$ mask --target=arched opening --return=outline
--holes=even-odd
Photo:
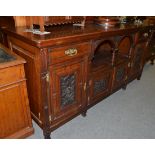
[[[105,40],[99,44],[95,49],[94,54],[94,56],[92,60],[92,64],[97,67],[98,66],[105,65],[103,64],[108,64],[112,62],[112,55],[114,51],[115,47],[115,44],[110,40]]]

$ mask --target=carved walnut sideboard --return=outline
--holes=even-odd
[[[27,81],[28,93],[30,104],[31,113],[33,118],[42,129],[45,138],[50,138],[50,133],[57,128],[78,115],[81,114],[85,116],[88,109],[100,101],[107,97],[121,88],[126,89],[127,84],[134,79],[140,79],[145,61],[150,60],[149,56],[154,54],[154,50],[148,55],[150,47],[154,47],[154,43],[152,42],[152,37],[154,34],[154,26],[146,24],[140,25],[120,25],[117,27],[113,27],[106,29],[101,26],[93,24],[86,24],[85,27],[78,27],[70,25],[56,26],[45,29],[50,32],[50,34],[40,35],[33,34],[29,32],[25,32],[26,27],[8,28],[1,28],[1,32],[3,35],[3,41],[7,40],[8,46],[17,54],[23,57],[27,62],[25,65],[25,69]]]

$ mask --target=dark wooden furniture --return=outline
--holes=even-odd
[[[128,24],[106,29],[104,27],[94,24],[86,24],[85,27],[76,27],[71,25],[57,26],[47,28],[46,30],[52,33],[45,35],[38,35],[26,32],[25,31],[26,27],[19,27],[10,29],[4,28],[0,29],[2,33],[7,35],[8,44],[11,50],[26,59],[27,63],[25,69],[27,80],[28,93],[30,102],[31,113],[33,118],[43,130],[44,138],[50,138],[50,133],[57,128],[81,113],[84,117],[88,109],[103,99],[121,88],[126,89],[127,84],[134,79],[140,79],[145,61],[145,57],[150,39],[152,33],[155,27],[147,24],[139,25]]]
[[[0,44],[0,138],[24,138],[31,135],[33,133],[32,120],[31,120],[29,104],[28,100],[26,84],[24,69],[24,66],[25,60],[16,55]]]
[[[146,58],[145,61],[148,62],[146,61],[151,61],[152,66],[154,64],[155,56],[155,31],[152,31],[151,35],[150,33],[151,37],[150,36],[149,41],[147,47],[147,51],[145,57]]]

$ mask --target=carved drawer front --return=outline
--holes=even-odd
[[[127,78],[128,69],[128,65],[129,64],[125,63],[120,65],[116,67],[115,66],[114,72],[114,76],[112,89],[114,90],[118,88],[124,83],[125,83],[125,79],[126,81],[128,77]]]
[[[50,63],[53,64],[61,62],[75,58],[77,58],[78,57],[89,53],[91,49],[91,47],[89,43],[83,43],[79,44],[76,44],[63,47],[53,49],[49,50],[50,52]]]
[[[83,71],[83,67],[84,67],[82,62],[80,63],[72,64],[62,67],[55,67],[57,68],[51,67],[51,74],[52,72],[51,79],[52,83],[51,84],[51,110],[54,117],[53,118],[53,119],[57,119],[62,117],[64,116],[71,115],[77,113],[80,107],[82,107],[82,94],[84,90]]]
[[[111,85],[112,73],[109,69],[109,71],[99,71],[93,72],[91,76],[91,80],[89,81],[90,87],[90,92],[89,96],[91,101],[90,103],[93,103],[98,100],[104,97],[109,93],[110,93]]]

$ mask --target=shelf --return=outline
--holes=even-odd
[[[114,67],[123,63],[127,63],[129,60],[129,58],[127,56],[118,54],[115,56],[115,60],[113,65],[112,62],[112,54],[108,53],[109,54],[100,54],[96,55],[92,61],[92,62],[91,66],[92,70],[96,70],[101,68],[106,69],[106,68],[110,68]]]

